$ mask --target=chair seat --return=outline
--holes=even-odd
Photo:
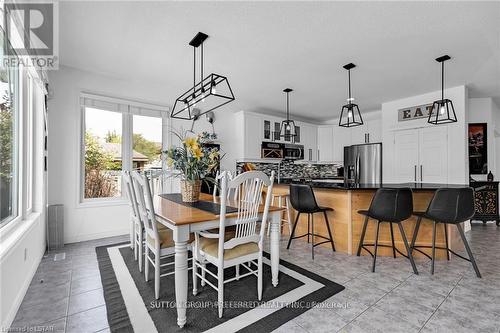
[[[368,210],[358,210],[358,214],[366,216],[370,218],[384,222],[393,222],[395,223],[402,222],[402,220],[392,219],[382,216],[376,216],[375,214],[371,214]]]
[[[259,252],[259,248],[257,243],[251,242],[236,246],[231,249],[226,249],[224,252],[224,260],[229,260],[244,256],[250,254]],[[206,254],[216,258],[218,258],[218,241],[216,238],[216,242],[209,242],[209,244],[206,244],[202,250]]]
[[[164,229],[158,230],[159,237],[160,241],[160,248],[167,248],[174,247],[175,243],[173,239],[173,231],[165,227]],[[147,236],[148,241],[152,246],[154,243],[154,239],[148,235]],[[190,243],[194,241],[194,234],[190,234],[190,239],[189,237],[188,243]]]
[[[449,224],[455,224],[460,223],[465,221],[459,221],[455,220],[455,212],[453,211],[448,211],[442,210],[439,215],[440,216],[435,216],[426,212],[413,212],[413,215],[419,217],[433,221]]]

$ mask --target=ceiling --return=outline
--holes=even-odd
[[[60,64],[124,79],[165,86],[165,100],[172,101],[192,85],[192,48],[187,44],[199,30],[211,36],[205,43],[205,73],[213,72],[228,76],[237,100],[223,107],[236,111],[243,110],[279,114],[283,112],[285,103],[284,88],[291,87],[295,91],[290,95],[291,115],[320,122],[337,116],[347,97],[347,73],[341,66],[352,61],[358,66],[352,70],[353,94],[362,111],[378,110],[383,102],[440,89],[440,66],[433,59],[447,53],[453,58],[446,65],[446,86],[468,85],[470,97],[495,97],[500,102],[500,2],[177,2],[115,1],[83,2],[60,2]]]

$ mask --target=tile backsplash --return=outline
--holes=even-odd
[[[285,178],[326,178],[338,176],[338,168],[343,165],[337,164],[306,164],[302,163],[296,164],[291,160],[284,160],[279,163],[268,163],[264,161],[246,162],[236,162],[236,170],[238,174],[249,169],[262,171],[268,175],[274,170],[276,177]]]

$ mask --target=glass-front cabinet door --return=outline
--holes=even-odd
[[[268,120],[264,120],[264,140],[270,140],[271,138],[271,122]]]
[[[275,122],[274,124],[273,141],[280,141],[280,134],[281,124],[279,122]]]

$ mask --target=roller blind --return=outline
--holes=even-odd
[[[168,114],[169,110],[168,106],[157,104],[148,103],[129,100],[105,96],[86,93],[81,93],[80,100],[80,105],[82,106],[116,112],[155,117],[161,117]]]

